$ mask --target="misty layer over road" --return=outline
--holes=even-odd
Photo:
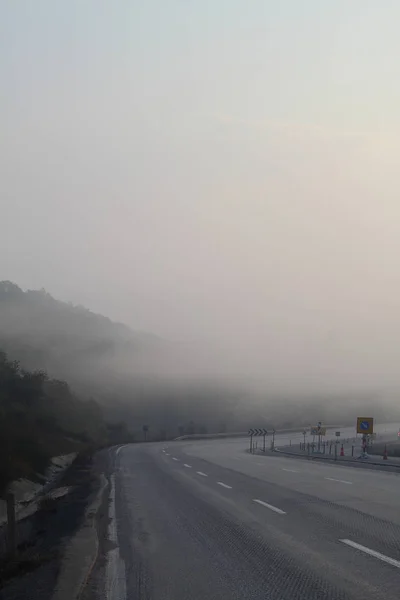
[[[398,508],[399,475],[370,469],[365,470],[280,457],[247,454],[245,440],[218,440],[203,442],[177,442],[166,445],[125,446],[114,453],[110,477],[110,518],[116,549],[108,554],[106,541],[102,543],[101,553],[104,559],[92,575],[85,593],[85,599],[125,600],[129,598],[141,598],[171,600],[203,599],[312,600],[321,598],[351,600],[394,599],[398,597],[400,558],[400,518]]]
[[[399,201],[398,163],[399,139],[397,57],[400,49],[396,26],[400,18],[400,4],[342,0],[326,5],[313,0],[203,2],[166,1],[106,3],[99,9],[97,0],[58,2],[43,0],[32,10],[29,2],[2,2],[0,10],[2,49],[0,56],[4,99],[0,108],[0,148],[2,228],[0,262],[2,277],[29,289],[47,289],[56,296],[177,344],[160,360],[120,352],[117,357],[121,372],[204,379],[292,395],[368,392],[395,397],[398,391]]]
[[[369,416],[380,422],[400,420],[399,338],[400,156],[399,1],[229,0],[123,2],[22,0],[0,3],[0,71],[3,77],[0,104],[0,215],[0,349],[8,417],[0,440],[8,457],[9,437],[43,462],[61,436],[95,448],[141,440],[166,442],[182,435],[246,431],[250,427],[283,428],[354,423],[357,416]],[[333,599],[391,600],[399,595],[398,476],[280,458],[248,456],[239,443],[211,442],[202,444],[138,445],[119,449],[110,473],[108,537],[87,591],[97,598],[163,600],[294,600]],[[50,380],[56,403],[42,393]],[[80,417],[83,400],[88,400],[87,422]],[[19,475],[7,465],[5,482]],[[25,420],[25,438],[20,442],[20,424]],[[36,477],[37,467],[23,466]]]

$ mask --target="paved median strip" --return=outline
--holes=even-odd
[[[363,552],[369,555],[395,567],[400,569],[400,561],[398,561],[385,555],[371,549],[348,539],[341,539],[339,541],[353,548]]]
[[[279,514],[286,514],[286,512],[263,501],[259,499],[253,499],[254,502],[259,504]]]
[[[218,481],[217,480],[217,484],[223,487],[228,489],[232,489],[232,486],[230,486],[222,482]]]
[[[351,486],[352,482],[350,481],[349,481],[333,478],[328,477],[324,477],[325,480],[334,481],[334,482],[338,482],[346,484],[350,484]]]
[[[187,468],[192,468],[192,466],[188,464],[184,463],[184,465],[183,466]]]
[[[197,474],[204,477],[207,477],[208,475],[200,471],[197,471]]]

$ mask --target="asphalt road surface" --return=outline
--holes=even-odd
[[[400,475],[276,456],[260,456],[247,453],[247,441],[242,439],[134,445],[120,448],[114,458],[109,503],[108,544],[104,549],[104,567],[99,575],[103,581],[97,587],[96,598],[115,600],[243,600],[399,599],[400,593]]]

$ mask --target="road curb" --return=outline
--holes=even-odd
[[[98,557],[99,543],[96,526],[96,519],[97,513],[102,503],[103,495],[108,486],[108,481],[103,473],[99,477],[100,481],[100,485],[95,497],[86,510],[85,513],[84,523],[77,533],[69,541],[65,549],[55,590],[51,600],[78,600],[81,596],[89,578]]]

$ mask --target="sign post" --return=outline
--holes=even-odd
[[[322,437],[326,435],[326,427],[322,427],[322,422],[320,421],[317,426],[311,426],[310,432],[313,437],[313,450],[314,448],[314,444],[315,438],[317,435],[318,443],[317,451],[320,452]]]
[[[266,450],[266,437],[268,433],[266,429],[264,428],[250,428],[248,432],[248,434],[250,437],[250,453],[254,452],[254,450],[257,446],[258,445],[253,443],[253,436],[257,437],[258,436],[263,436],[263,452],[267,451]]]
[[[254,429],[249,429],[250,443],[250,453],[252,453],[253,449],[253,441]]]
[[[263,431],[263,451],[265,454],[266,450],[266,442],[267,430],[265,429],[261,430]]]
[[[356,429],[358,433],[362,434],[362,453],[360,458],[368,458],[367,447],[367,436],[373,434],[373,421],[374,421],[372,417],[357,417],[357,425]]]
[[[275,434],[276,432],[274,428],[272,430],[272,437],[271,450],[274,451],[275,449]]]

